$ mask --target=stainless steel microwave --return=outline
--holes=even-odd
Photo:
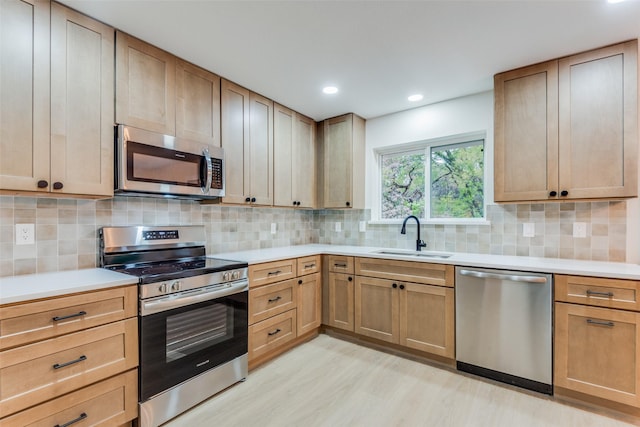
[[[117,125],[116,129],[115,158],[115,194],[158,196],[203,199],[224,197],[224,159],[222,148],[122,125]]]

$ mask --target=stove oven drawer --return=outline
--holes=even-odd
[[[138,362],[137,329],[137,317],[126,320],[97,327],[52,339],[0,352],[0,414],[8,415],[45,401],[136,367]]]
[[[296,287],[297,279],[292,279],[285,281],[260,287],[249,291],[249,323],[250,325],[289,310],[296,307]]]
[[[0,307],[0,350],[54,337],[73,332],[117,321],[137,315],[137,285],[56,298],[39,301]]]
[[[263,355],[295,339],[297,335],[296,322],[296,310],[293,309],[250,326],[249,329],[249,350],[248,357],[250,361]]]
[[[137,383],[138,379],[137,370],[132,370],[39,405],[16,414],[2,420],[2,425],[7,427],[56,426],[71,426],[73,421],[77,421],[79,425],[122,425],[138,416],[137,405]]]

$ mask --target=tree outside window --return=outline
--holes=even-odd
[[[444,218],[465,219],[484,218],[484,140],[475,140],[467,142],[452,144],[427,146],[422,149],[381,155],[381,196],[380,219],[401,219],[412,214],[420,218]],[[430,177],[427,183],[424,177]]]

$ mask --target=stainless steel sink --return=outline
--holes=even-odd
[[[420,257],[429,258],[446,259],[452,256],[454,254],[449,253],[429,251],[416,251],[393,249],[385,249],[381,250],[375,250],[370,253],[403,256]]]

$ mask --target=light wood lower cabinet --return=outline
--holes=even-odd
[[[562,303],[555,303],[555,369],[554,382],[556,386],[636,407],[640,407],[640,377],[636,369],[640,366],[640,313],[619,310]]]
[[[353,332],[355,328],[354,317],[354,274],[333,273],[329,273],[328,285],[329,295],[329,325],[333,327]]]
[[[297,279],[297,331],[298,335],[302,335],[320,327],[321,321],[322,299],[322,286],[320,277],[320,273],[314,273]]]
[[[357,276],[355,280],[355,333],[393,343],[399,343],[399,303],[398,284],[392,280]]]
[[[1,420],[0,424],[5,427],[24,427],[72,425],[72,421],[77,420],[80,425],[120,426],[137,417],[138,377],[138,371],[135,369],[63,396],[18,413]]]
[[[250,361],[262,356],[296,338],[297,334],[296,310],[293,309],[286,312],[249,326],[249,351],[248,356]]]

